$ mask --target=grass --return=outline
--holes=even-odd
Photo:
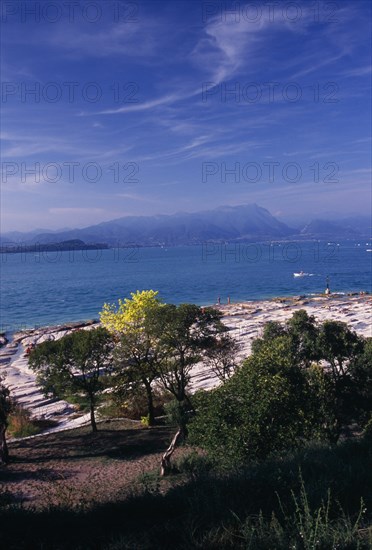
[[[174,474],[165,479],[158,476],[160,456],[172,435],[172,429],[165,427],[146,429],[128,422],[101,423],[99,434],[90,434],[86,428],[38,438],[37,444],[27,441],[10,445],[14,463],[0,472],[3,489],[0,495],[1,544],[9,550],[26,548],[55,550],[80,549],[165,549],[170,548],[280,550],[347,550],[372,548],[371,512],[372,508],[372,446],[370,440],[351,440],[332,447],[325,445],[310,445],[299,452],[234,471],[227,471],[196,450],[185,448],[179,450]],[[39,493],[37,498],[22,502],[18,500],[13,477],[23,476],[27,488],[36,479],[50,498]]]
[[[9,417],[9,425],[7,431],[8,438],[20,438],[32,436],[40,433],[45,430],[54,426],[57,423],[49,420],[38,420],[31,418],[30,412],[18,404],[13,410]]]

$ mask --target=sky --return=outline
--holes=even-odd
[[[1,110],[1,232],[82,227],[129,215],[171,214],[180,211],[194,212],[219,206],[258,203],[284,222],[323,217],[329,218],[371,213],[371,2],[363,0],[328,2],[316,1],[230,2],[163,0],[56,1],[3,1],[1,7]]]

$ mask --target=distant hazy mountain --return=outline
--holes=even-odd
[[[356,239],[362,236],[368,237],[370,234],[370,229],[367,222],[361,218],[349,218],[346,220],[341,220],[336,222],[332,221],[318,219],[312,221],[301,230],[301,236],[309,238],[337,238]]]
[[[256,204],[232,207],[228,206],[220,207],[214,210],[195,213],[188,213],[180,212],[173,215],[165,215],[133,217],[125,217],[84,228],[52,233],[46,232],[36,234],[23,235],[21,240],[28,244],[40,243],[45,244],[78,239],[88,244],[98,242],[113,245],[138,244],[143,246],[162,245],[170,246],[175,245],[199,243],[207,241],[233,241],[278,238],[283,238],[293,234],[294,230],[272,216],[267,210]],[[10,235],[5,234],[2,239],[4,243]]]
[[[370,237],[372,236],[372,213],[371,216],[354,216],[343,219],[338,223],[344,227],[352,229],[362,235]]]
[[[70,228],[65,228],[57,230],[39,229],[35,229],[29,232],[21,232],[17,231],[7,232],[0,235],[0,245],[2,244],[6,245],[7,244],[25,242],[30,242],[33,237],[36,237],[41,234],[48,234],[59,233],[70,230]]]
[[[125,217],[79,229],[72,229],[51,232],[47,231],[24,233],[10,233],[2,235],[1,242],[5,244],[12,242],[21,242],[26,245],[59,243],[78,239],[87,244],[105,243],[111,246],[124,246],[130,244],[146,246],[197,244],[207,241],[221,242],[225,241],[234,242],[242,241],[297,238],[303,239],[320,238],[358,238],[362,235],[370,237],[370,218],[357,217],[339,221],[314,220],[301,229],[294,229],[272,216],[269,211],[255,204],[231,207],[224,206],[211,210],[194,213],[180,212],[172,215],[134,216]]]

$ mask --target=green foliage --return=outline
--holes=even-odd
[[[293,313],[292,317],[283,325],[281,323],[271,321],[267,323],[264,328],[262,338],[259,338],[254,341],[252,347],[253,352],[259,351],[261,346],[274,340],[279,337],[287,336],[290,343],[288,350],[294,362],[299,365],[306,367],[310,366],[312,361],[319,359],[318,345],[317,344],[318,330],[313,316],[309,316],[305,310],[300,310]]]
[[[228,334],[222,334],[220,337],[216,338],[214,343],[207,348],[204,358],[204,364],[210,368],[222,383],[225,383],[232,375],[237,366],[236,355],[240,348],[240,347]]]
[[[145,415],[147,416],[142,416],[140,420],[142,426],[148,428],[150,425],[150,419],[149,415]]]
[[[148,290],[131,293],[131,299],[118,300],[118,305],[104,303],[103,309],[100,313],[100,319],[103,326],[107,328],[110,332],[115,332],[121,334],[129,332],[136,332],[140,334],[145,332],[146,323],[149,317],[161,307],[161,303],[158,297],[158,291]]]
[[[0,463],[7,463],[9,459],[9,455],[8,450],[6,439],[6,432],[8,425],[9,415],[12,409],[13,404],[10,398],[9,388],[3,384],[2,378],[0,375]]]
[[[332,443],[337,441],[341,433],[343,427],[355,422],[362,426],[371,413],[372,393],[372,352],[371,339],[365,339],[360,337],[354,332],[348,329],[346,324],[334,321],[326,321],[319,327],[318,340],[319,356],[325,363],[324,375],[327,379],[328,388],[327,393],[323,393],[323,400],[320,406],[324,406],[329,412],[330,418],[334,417],[333,428],[329,432],[329,439]]]
[[[329,492],[326,502],[322,502],[318,509],[313,510],[310,508],[305,488],[302,484],[301,490],[298,496],[292,493],[292,498],[296,511],[289,515],[283,508],[284,521],[279,521],[274,512],[269,520],[260,513],[257,518],[248,517],[243,524],[241,530],[247,549],[286,550],[290,548],[308,550],[326,550],[335,548],[340,549],[367,548],[359,538],[359,533],[365,512],[363,501],[362,500],[357,518],[353,520],[347,517],[341,509],[339,519],[333,521],[330,516],[330,511],[333,501]]]
[[[319,328],[318,340],[319,354],[324,359],[330,364],[333,370],[333,376],[336,378],[345,374],[350,361],[356,358],[359,354],[363,352],[363,341],[356,333],[348,329],[345,323],[337,321],[325,321]]]
[[[215,345],[218,338],[227,330],[221,321],[221,313],[213,308],[204,308],[191,304],[182,304],[178,306],[168,304],[161,310],[159,318],[159,336],[163,352],[163,358],[161,364],[161,380],[165,388],[180,402],[189,401],[188,387],[190,380],[190,371],[195,364],[202,359],[204,353]]]
[[[65,336],[55,341],[47,341],[40,344],[30,353],[29,360],[30,367],[37,373],[37,379],[47,395],[50,394],[61,398],[70,395],[83,396],[88,400],[91,414],[92,431],[96,431],[95,410],[99,396],[105,387],[104,381],[106,373],[110,366],[109,362],[112,345],[111,337],[107,330],[101,327],[93,330],[81,330]]]
[[[159,376],[159,362],[161,355],[158,324],[160,310],[164,307],[157,296],[158,292],[148,290],[131,294],[131,299],[119,300],[119,306],[105,304],[100,315],[102,324],[115,336],[117,343],[114,355],[114,360],[116,373],[114,382],[118,393],[126,394],[134,388],[137,390],[139,384],[147,394],[147,413],[149,417],[149,425],[155,424],[153,387],[154,383]]]
[[[191,479],[196,479],[202,476],[204,476],[211,471],[214,465],[213,461],[206,456],[201,454],[194,450],[183,456],[177,461],[176,466],[179,472],[184,473]]]
[[[200,392],[194,403],[197,414],[191,423],[189,429],[191,441],[207,449],[213,455],[217,455],[227,462],[242,462],[248,459],[261,459],[271,454],[299,446],[303,440],[313,437],[317,422],[309,414],[311,410],[310,389],[305,372],[298,366],[292,362],[290,351],[291,343],[287,336],[281,336],[275,339],[275,346],[265,342],[243,365],[239,370],[225,385],[210,392]]]
[[[152,495],[158,495],[160,492],[160,477],[158,472],[145,472],[138,476],[137,483],[137,494]]]
[[[252,345],[253,355],[257,357],[267,347],[280,347],[282,341],[286,341],[286,352],[289,363],[294,367],[304,370],[307,390],[303,396],[304,400],[301,406],[306,413],[307,427],[313,426],[310,432],[313,437],[326,438],[333,443],[337,442],[344,427],[356,422],[363,426],[372,412],[372,345],[370,340],[360,337],[343,323],[334,321],[327,321],[317,325],[313,316],[309,316],[304,310],[299,310],[283,325],[276,322],[270,322],[265,325],[262,337],[255,340]],[[267,356],[265,366],[270,366],[270,360]],[[276,363],[275,354],[271,354]],[[277,366],[281,364],[279,359]]]
[[[12,408],[12,403],[10,397],[10,392],[7,386],[4,385],[1,376],[0,379],[0,427],[4,427],[6,429],[8,422],[8,418]]]
[[[15,405],[9,417],[9,423],[8,430],[10,437],[18,438],[31,436],[36,434],[40,432],[40,429],[34,421],[32,421],[30,412],[18,405]]]
[[[131,299],[119,300],[119,306],[105,304],[101,316],[102,323],[114,334],[117,341],[114,357],[116,374],[114,380],[116,395],[122,394],[126,401],[128,394],[142,387],[147,396],[149,424],[154,424],[154,385],[159,379],[164,388],[185,408],[192,408],[188,390],[191,368],[205,356],[224,377],[229,376],[234,360],[233,356],[237,347],[230,338],[224,335],[226,328],[221,321],[221,313],[211,308],[203,308],[190,304],[173,305],[160,303],[157,292],[149,290],[131,294]],[[183,418],[179,414],[179,420],[183,422]],[[182,428],[186,429],[183,423]]]
[[[118,385],[109,392],[104,394],[104,398],[102,403],[99,408],[100,416],[107,418],[126,418],[135,420],[139,420],[144,416],[148,416],[148,401],[146,393],[143,387],[139,384],[135,385],[133,384],[129,386]],[[152,389],[153,404],[153,408],[155,416],[163,416],[165,413],[165,405],[172,397],[160,388],[156,386]],[[113,375],[113,381],[117,378]]]
[[[354,357],[349,366],[349,372],[352,382],[350,399],[352,412],[354,413],[354,417],[364,426],[372,416],[372,338],[368,338],[363,343],[363,352]]]
[[[181,426],[185,426],[188,422],[189,418],[190,408],[186,401],[181,402],[175,399],[173,399],[165,404],[165,411],[167,418],[168,423],[172,425]]]

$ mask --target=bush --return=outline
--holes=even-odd
[[[176,399],[172,399],[172,400],[165,404],[165,411],[167,418],[167,420],[170,424],[178,426],[185,426],[189,419],[189,414],[187,409],[187,405],[183,402],[177,401]]]
[[[16,405],[13,410],[9,417],[8,433],[10,437],[20,438],[34,435],[40,433],[41,429],[37,426],[37,421],[31,419],[31,413],[19,405]]]
[[[213,462],[206,456],[201,454],[194,450],[178,459],[176,466],[179,472],[184,473],[192,479],[195,479],[205,475],[210,472],[213,466]]]
[[[317,416],[309,413],[313,411],[312,399],[305,371],[291,362],[287,338],[276,338],[275,346],[264,343],[257,352],[249,358],[232,378],[223,385],[209,392],[201,392],[194,397],[194,406],[197,413],[189,425],[190,442],[205,449],[213,456],[217,456],[229,466],[233,463],[240,464],[247,460],[261,460],[275,453],[279,453],[301,446],[304,441],[313,437],[318,428]]]
[[[110,418],[126,418],[134,420],[140,420],[148,415],[148,406],[147,397],[144,389],[137,386],[130,391],[124,392],[121,390],[115,394],[107,394],[109,395],[105,403],[102,404],[99,409],[99,413],[101,417]],[[169,395],[156,388],[153,392],[154,411],[156,416],[161,416],[165,414],[165,405],[170,399]]]

